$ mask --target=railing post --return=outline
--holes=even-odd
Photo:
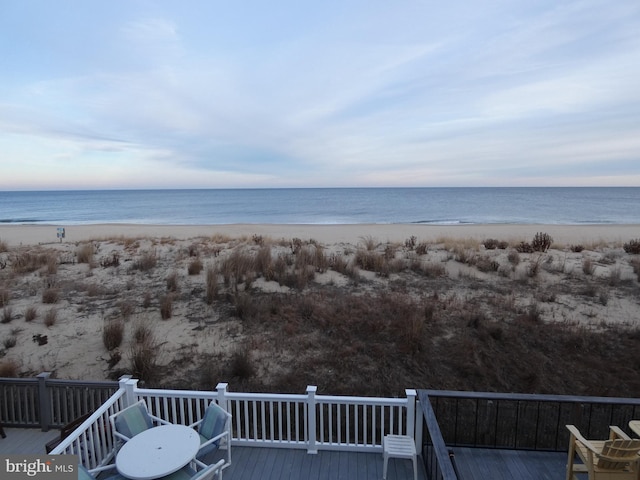
[[[316,406],[317,406],[315,397],[317,390],[317,386],[307,386],[306,391],[308,397],[307,400],[307,413],[308,435],[308,441],[307,454],[317,454],[318,452],[316,441],[317,437],[316,416]]]
[[[43,372],[37,375],[38,383],[38,399],[40,418],[40,422],[41,430],[44,432],[48,431],[51,423],[51,406],[46,384],[51,375],[51,372]]]
[[[416,448],[418,450],[418,454],[421,454],[423,439],[424,414],[422,410],[422,405],[419,399],[416,402],[415,434],[415,438]]]
[[[230,413],[229,407],[227,403],[226,394],[228,387],[228,383],[218,383],[216,387],[217,395],[217,401],[218,405],[222,407],[226,411]]]
[[[416,399],[417,393],[415,389],[406,389],[407,403],[406,429],[406,435],[411,437],[415,440],[415,411]]]
[[[124,399],[125,397],[125,408],[133,404],[137,401],[136,398],[135,389],[139,380],[131,378],[131,376],[124,376],[119,379],[120,388],[124,388],[125,392]]]

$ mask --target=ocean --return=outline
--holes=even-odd
[[[0,224],[39,224],[72,225],[106,223],[182,225],[223,224],[366,224],[420,223],[445,225],[466,224],[640,224],[640,187],[526,187],[522,188],[321,188],[299,189],[204,189],[182,190],[128,190],[0,192]]]

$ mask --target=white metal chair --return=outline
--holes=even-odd
[[[222,443],[227,450],[225,467],[231,464],[231,442],[230,423],[231,415],[221,407],[212,401],[207,408],[202,419],[190,425],[190,427],[196,427],[199,434],[201,443],[197,458],[200,459],[219,448]]]
[[[110,416],[110,421],[113,433],[115,437],[125,442],[141,432],[153,427],[155,422],[162,424],[169,424],[171,423],[149,413],[144,400],[140,400],[132,405]]]

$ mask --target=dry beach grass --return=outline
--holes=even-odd
[[[90,236],[62,243],[12,241],[0,241],[0,374],[28,375],[51,370],[60,378],[104,379],[130,373],[151,384],[184,388],[210,388],[220,381],[228,381],[234,390],[302,392],[307,384],[316,384],[323,393],[375,395],[401,395],[406,387],[628,396],[640,397],[640,356],[640,257],[632,250],[633,238],[574,237],[563,243],[544,236],[546,231],[529,226],[529,236],[505,234],[508,230],[492,228],[453,235],[404,227],[391,234],[383,228],[362,228],[362,236],[330,240],[325,228],[318,237],[277,236],[254,225],[252,234],[235,231],[160,236],[134,235]]]

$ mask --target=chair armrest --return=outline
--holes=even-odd
[[[218,435],[213,437],[200,445],[199,449],[201,449],[219,440],[228,435],[229,435],[229,431],[228,430],[223,432]]]
[[[580,443],[586,447],[590,451],[599,456],[601,452],[596,448],[586,439],[582,436],[577,428],[573,425],[566,425],[566,427],[570,432],[573,437]]]
[[[189,428],[193,428],[201,424],[203,420],[201,420],[203,419],[199,420],[192,424],[188,425]]]
[[[114,436],[126,442],[130,440],[130,438],[115,430],[113,430],[113,432]]]
[[[109,464],[109,465],[97,467],[93,469],[87,470],[92,474],[99,473],[107,470],[111,470],[116,468],[116,465],[114,464]]]
[[[611,440],[618,439],[616,438],[627,440],[631,440],[631,438],[623,431],[618,427],[616,426],[610,426],[610,434],[609,439]]]
[[[156,416],[151,414],[152,413],[148,413],[148,414],[151,419],[156,421],[160,423],[161,424],[166,424],[164,425],[170,424],[172,423],[168,421]]]

